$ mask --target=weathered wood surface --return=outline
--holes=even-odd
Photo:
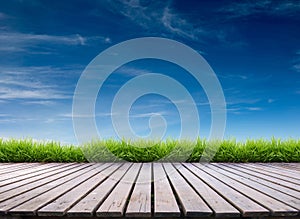
[[[254,163],[248,164],[214,163],[205,164],[201,163],[91,163],[81,164],[71,163],[67,164],[51,163],[47,164],[33,163],[0,163],[0,219],[25,218],[82,218],[86,217],[103,218],[115,217],[120,218],[153,218],[157,217],[174,218],[178,217],[197,218],[219,218],[256,217],[277,218],[300,218],[300,163]]]

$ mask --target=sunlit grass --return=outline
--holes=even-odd
[[[63,146],[57,142],[37,142],[30,139],[21,140],[15,139],[4,140],[0,139],[0,162],[85,162],[86,160],[80,148],[73,146]]]
[[[199,139],[195,142],[184,140],[178,140],[170,139],[161,142],[157,141],[125,141],[127,140],[118,141],[113,139],[97,141],[93,141],[80,147],[72,145],[64,146],[57,142],[37,142],[30,139],[20,140],[16,139],[4,140],[0,140],[0,162],[88,162],[113,161],[124,160],[134,162],[169,161],[180,162],[198,162],[202,156],[206,156],[214,151],[216,143],[209,142],[203,139]],[[283,140],[273,138],[269,140],[263,139],[249,139],[244,142],[239,142],[233,139],[220,141],[217,150],[211,161],[216,162],[300,162],[300,139],[293,139]]]

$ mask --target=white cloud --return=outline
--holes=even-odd
[[[129,76],[137,76],[145,74],[154,73],[145,69],[139,68],[130,67],[126,66],[122,66],[117,72],[116,70],[116,73]]]
[[[300,63],[295,64],[293,65],[293,69],[298,72],[300,72]]]
[[[166,111],[159,111],[161,112],[149,113],[137,113],[129,116],[132,118],[147,118],[153,116],[159,116],[166,115],[169,113]]]
[[[104,40],[104,42],[109,43],[109,44],[112,43],[111,39],[108,37],[107,36]]]
[[[23,87],[28,88],[37,89],[46,88],[50,88],[54,86],[52,85],[47,85],[40,83],[42,82],[36,81],[29,81],[23,78],[19,78],[19,79],[12,77],[5,77],[5,76],[1,79],[0,80],[0,85],[7,85],[11,86],[11,85]]]
[[[245,80],[249,79],[249,76],[240,74],[225,74],[227,75],[218,74],[218,78],[219,77],[227,79],[240,79]]]
[[[2,33],[0,36],[0,40],[3,42],[9,42],[12,44],[28,43],[32,43],[47,42],[57,44],[76,45],[80,45],[84,44],[85,38],[78,34],[66,36],[45,35],[39,34],[32,34],[15,32],[11,32],[9,33]]]
[[[255,98],[257,99],[253,98],[249,98],[245,97],[243,99],[242,95],[241,97],[230,97],[230,95],[227,99],[226,104],[228,105],[232,105],[247,104],[254,104],[262,100],[263,99]]]
[[[175,13],[168,6],[164,8],[163,13],[161,19],[161,21],[165,28],[170,31],[170,32],[175,34],[181,36],[195,40],[197,40],[200,33],[204,33],[204,31],[198,28],[193,27],[193,25],[182,18],[177,14]]]
[[[227,13],[229,18],[234,18],[245,17],[250,16],[256,14],[262,14],[260,13],[271,15],[280,16],[284,15],[285,16],[294,16],[292,15],[298,16],[298,15],[300,11],[300,3],[299,1],[287,0],[276,1],[268,0],[262,0],[258,1],[238,1],[230,4],[218,10],[219,12],[223,12]]]
[[[106,37],[98,36],[89,36],[85,37],[79,34],[67,35],[58,36],[58,35],[34,34],[29,33],[11,32],[2,32],[0,35],[0,42],[1,40],[0,48],[0,52],[24,52],[40,54],[51,54],[54,52],[44,51],[36,51],[37,46],[42,43],[47,45],[48,44],[56,44],[70,46],[84,46],[97,42],[106,44],[111,42],[110,38]]]
[[[107,1],[110,5],[110,9],[114,12],[118,11],[121,14],[128,18],[133,22],[148,31],[153,31],[153,30],[182,37],[194,40],[199,40],[199,34],[206,33],[203,29],[195,25],[187,19],[177,13],[171,6],[170,2],[158,1],[154,1],[149,4],[144,4],[144,2],[132,0],[131,1],[123,0],[117,1]]]
[[[24,48],[16,47],[18,46],[8,45],[1,45],[0,48],[0,52],[22,52],[26,50]]]
[[[293,62],[294,63],[292,67],[293,70],[299,72],[300,72],[300,50],[296,52],[296,57]]]
[[[272,99],[268,99],[268,103],[272,103],[276,101],[277,100]]]
[[[77,37],[80,43],[80,45],[86,45],[86,39],[80,35],[78,34],[76,34]]]
[[[251,111],[260,111],[263,109],[259,107],[247,107],[244,109]]]
[[[231,107],[231,106],[227,108],[227,112],[230,113],[240,115],[238,114],[243,114],[247,113],[252,112],[262,111],[264,109],[260,107],[242,107],[236,106],[238,107]]]
[[[6,19],[11,17],[6,14],[2,12],[0,12],[0,20]]]
[[[64,79],[69,78],[73,75],[81,72],[81,67],[77,66],[72,66],[61,68],[56,68],[49,66],[30,66],[28,67],[2,67],[0,70],[1,77],[0,80],[0,100],[3,101],[19,99],[24,99],[26,104],[30,104],[49,105],[53,104],[51,100],[60,99],[68,99],[72,98],[72,94],[67,90],[65,86],[60,86],[60,84],[57,80],[58,78],[64,81]],[[30,103],[29,99],[34,99]]]
[[[45,100],[37,100],[35,101],[27,101],[23,102],[23,104],[28,105],[39,105],[48,106],[55,105],[56,103],[55,101]]]
[[[94,115],[88,114],[77,114],[67,113],[63,113],[65,114],[61,114],[58,116],[65,118],[89,118],[94,117]]]
[[[48,76],[55,76],[53,77],[62,76],[67,76],[81,73],[85,66],[77,65],[72,65],[68,66],[59,67],[47,66],[27,66],[25,67],[21,66],[7,67],[3,66],[0,68],[0,72],[1,76],[6,77],[8,77],[14,80],[20,80],[20,81],[24,80],[28,81],[28,77],[30,78],[34,76],[35,78],[42,75],[43,77]],[[3,79],[0,80],[3,81]]]
[[[9,88],[1,87],[0,90],[0,99],[5,99],[3,100],[12,99],[45,99],[43,100],[50,99],[68,99],[72,97],[72,96],[61,93],[55,90],[49,89],[37,89],[31,90],[27,89]]]
[[[112,117],[113,115],[117,115],[117,113],[113,113],[109,112],[110,113],[95,113],[95,115],[89,114],[80,114],[66,113],[60,114],[59,117],[68,118],[91,118],[95,116],[96,117]]]

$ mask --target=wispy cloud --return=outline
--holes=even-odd
[[[10,17],[6,14],[2,12],[0,12],[0,20],[9,18]]]
[[[247,107],[244,109],[251,111],[259,111],[264,110],[260,107]]]
[[[28,88],[35,89],[46,88],[50,88],[54,86],[52,85],[47,85],[40,83],[42,82],[36,81],[31,81],[25,80],[22,78],[16,79],[18,78],[10,77],[5,77],[5,76],[1,79],[0,80],[0,85],[12,86],[10,85],[16,86]]]
[[[163,11],[161,19],[161,21],[165,28],[171,32],[177,35],[196,40],[198,39],[199,35],[205,33],[204,29],[197,28],[190,23],[186,20],[182,18],[177,14],[168,6],[166,6]]]
[[[293,64],[292,69],[295,71],[300,72],[300,50],[296,52],[296,57],[293,61]]]
[[[230,113],[239,115],[237,114],[243,114],[253,112],[261,111],[264,109],[260,107],[243,107],[239,106],[231,107],[231,106],[227,108],[227,112]]]
[[[79,114],[67,113],[59,114],[59,117],[68,118],[68,119],[75,118],[84,118],[101,117],[112,117],[113,115],[117,115],[117,113],[115,113],[107,112],[109,113],[103,112],[99,113],[95,113],[95,115],[91,114]]]
[[[0,100],[3,101],[19,99],[23,99],[29,101],[29,99],[33,99],[36,101],[31,104],[49,105],[51,103],[45,100],[64,99],[70,99],[72,96],[72,94],[67,92],[64,86],[60,86],[60,82],[57,82],[57,77],[60,77],[61,79],[68,78],[70,79],[71,75],[68,71],[71,71],[73,76],[77,71],[80,72],[77,68],[72,69],[58,68],[54,68],[50,66],[43,66],[39,67],[33,66],[27,67],[5,67],[1,68],[0,72],[1,76],[0,81]],[[44,100],[39,102],[38,100]]]
[[[8,100],[9,99],[44,99],[42,100],[51,99],[68,99],[73,97],[71,95],[67,95],[58,91],[51,89],[28,89],[8,88],[0,88],[0,99]]]
[[[78,34],[66,36],[51,35],[33,34],[24,33],[16,32],[11,32],[9,33],[5,32],[7,33],[2,33],[0,36],[0,40],[3,41],[9,41],[15,44],[26,42],[27,43],[32,43],[45,42],[57,44],[76,45],[85,45],[85,43],[86,39],[80,35]]]
[[[220,12],[227,13],[229,18],[234,18],[245,17],[250,16],[256,14],[265,14],[279,16],[283,16],[281,15],[288,16],[298,16],[298,15],[300,11],[300,1],[288,0],[275,1],[269,0],[262,0],[260,1],[238,1],[230,4],[218,10]]]
[[[23,102],[23,104],[28,105],[35,105],[50,106],[55,105],[56,103],[55,101],[47,100],[37,100],[35,101],[27,101]]]
[[[227,96],[226,100],[226,104],[229,105],[233,105],[250,104],[255,104],[261,101],[263,99],[261,98],[250,98],[247,96],[242,95],[244,94],[236,95],[232,95],[228,94],[230,95],[225,95]]]
[[[0,123],[16,123],[22,121],[33,121],[38,119],[36,118],[31,117],[33,116],[28,117],[30,116],[18,115],[4,114],[0,114]]]
[[[130,117],[135,118],[147,118],[153,116],[159,116],[166,115],[169,113],[166,111],[159,111],[161,112],[157,112],[153,113],[155,112],[147,113],[138,113],[131,115],[130,116]]]
[[[116,72],[116,73],[128,76],[136,76],[145,74],[154,73],[146,69],[139,68],[133,67],[123,66],[117,71]]]
[[[276,101],[275,99],[268,99],[267,101],[268,103],[272,103]]]
[[[293,67],[293,69],[297,71],[298,72],[300,72],[300,63],[296,64],[294,64]]]
[[[124,16],[131,20],[131,21],[147,30],[163,32],[170,35],[178,36],[194,40],[199,40],[201,34],[205,33],[204,29],[200,28],[199,26],[195,25],[189,20],[178,13],[176,11],[171,5],[170,1],[166,2],[162,1],[154,1],[149,4],[145,4],[140,1],[134,1],[121,0],[117,1],[109,1],[110,6],[110,10],[117,11]]]
[[[228,79],[240,79],[245,80],[249,79],[249,76],[240,74],[225,74],[227,75],[223,74],[218,74],[218,77]]]
[[[8,67],[2,66],[0,70],[0,72],[1,76],[14,77],[22,77],[20,76],[26,77],[30,77],[35,76],[35,78],[39,76],[45,77],[46,76],[55,76],[53,77],[62,76],[79,75],[83,71],[85,66],[81,65],[68,65],[64,66],[56,67],[50,65],[47,65],[43,66],[14,66]]]
[[[109,37],[95,36],[83,36],[79,34],[67,35],[60,35],[62,36],[57,35],[35,34],[28,33],[12,32],[6,32],[8,31],[0,33],[0,42],[1,40],[0,48],[0,52],[21,52],[38,53],[49,54],[52,52],[46,51],[36,51],[39,44],[54,45],[78,46],[84,46],[88,45],[93,42],[98,41],[107,44],[111,43],[111,39]]]

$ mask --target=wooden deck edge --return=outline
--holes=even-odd
[[[0,219],[111,219],[114,217],[98,217],[94,216],[90,217],[72,217],[64,216],[60,217],[50,216],[18,216],[2,215],[4,216],[0,216]],[[243,219],[300,219],[300,214],[299,216],[285,217],[287,216],[277,217],[272,216],[260,217],[243,217]],[[199,218],[200,219],[211,219],[215,217],[144,217],[147,218],[152,219],[156,218],[171,219],[176,219],[180,218],[193,219]],[[218,219],[237,219],[237,217],[218,217]],[[135,219],[138,217],[127,217],[123,216],[125,217],[118,217],[118,219],[122,218],[125,219]],[[143,217],[139,217],[137,218],[141,218]]]

